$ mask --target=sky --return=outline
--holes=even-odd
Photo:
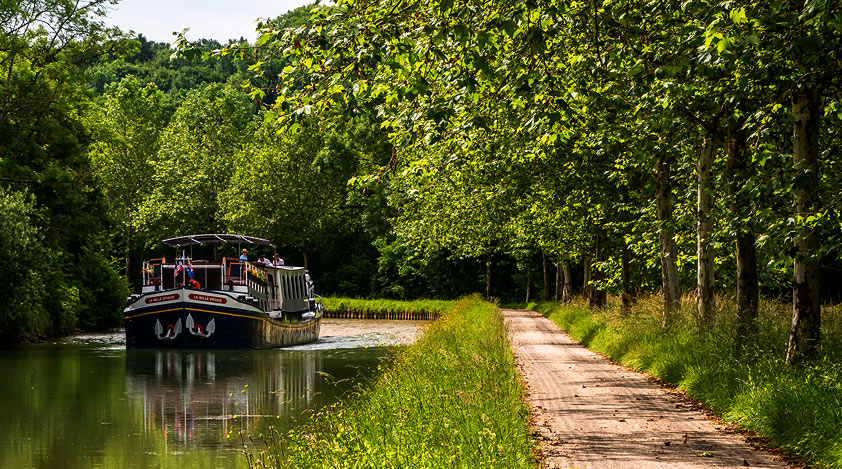
[[[256,18],[269,18],[278,16],[290,10],[306,4],[313,3],[313,0],[136,0],[121,0],[112,10],[106,22],[125,31],[132,30],[152,41],[171,43],[174,38],[172,32],[190,28],[186,35],[188,40],[215,39],[224,44],[230,39],[238,39],[242,36],[252,42],[256,37],[255,24]]]

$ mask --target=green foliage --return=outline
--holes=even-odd
[[[233,87],[212,84],[188,93],[161,134],[160,148],[151,163],[154,169],[149,186],[150,192],[146,197],[134,222],[136,230],[144,231],[145,238],[158,240],[185,234],[222,232],[224,225],[220,205],[222,193],[234,182],[235,157],[248,133],[250,114],[247,98]]]
[[[20,251],[21,259],[5,262],[4,301],[11,301],[10,306],[2,308],[4,317],[0,335],[18,340],[24,337],[66,333],[79,325],[80,315],[86,316],[83,326],[98,324],[104,317],[112,317],[124,298],[125,288],[118,288],[104,297],[89,295],[80,271],[86,257],[102,256],[103,246],[93,239],[109,227],[105,204],[90,179],[91,169],[85,154],[90,135],[82,116],[90,102],[86,89],[85,67],[93,57],[122,49],[120,33],[107,28],[101,20],[112,0],[68,1],[36,1],[27,2],[4,2],[0,39],[0,67],[4,78],[0,84],[0,175],[4,217],[8,217],[8,236],[21,239],[5,248]],[[119,279],[109,263],[95,278]]]
[[[737,351],[734,340],[734,327],[732,314],[722,314],[708,337],[701,340],[694,327],[694,318],[689,315],[679,318],[673,328],[666,332],[660,329],[660,298],[654,297],[639,302],[629,315],[622,315],[616,306],[598,314],[590,311],[585,304],[562,305],[542,304],[537,308],[584,345],[634,369],[647,372],[677,387],[730,421],[771,439],[774,445],[793,451],[826,467],[842,467],[838,444],[842,434],[842,415],[836,403],[842,402],[842,377],[839,372],[842,359],[839,346],[842,341],[842,317],[838,306],[828,308],[824,331],[825,341],[818,359],[802,369],[794,369],[785,365],[786,339],[789,333],[789,305],[767,300],[761,304],[758,336],[743,350]],[[727,312],[736,306],[724,299],[717,299]]]
[[[342,118],[376,109],[397,150],[388,168],[356,181],[385,183],[399,242],[411,258],[446,249],[459,258],[520,250],[545,251],[553,261],[570,260],[586,263],[599,235],[601,252],[595,266],[607,274],[598,286],[616,291],[620,286],[620,249],[627,245],[633,254],[633,285],[651,291],[660,286],[657,234],[664,227],[675,233],[679,272],[684,288],[694,284],[695,160],[704,137],[722,147],[730,137],[729,124],[748,135],[750,165],[744,174],[729,174],[739,182],[733,194],[723,194],[730,180],[722,158],[714,165],[715,232],[711,241],[718,254],[719,287],[734,287],[732,243],[735,232],[757,232],[761,285],[777,293],[788,287],[793,232],[798,224],[813,223],[829,241],[821,254],[838,262],[838,225],[833,208],[807,220],[791,219],[787,211],[792,195],[789,116],[782,104],[801,86],[819,86],[827,109],[838,109],[838,62],[825,59],[837,54],[839,5],[695,3],[678,5],[611,3],[478,4],[462,1],[341,1],[336,7],[316,7],[308,23],[265,25],[259,43],[268,52],[254,65],[270,60],[289,62],[276,84],[280,91],[276,111],[290,127],[298,126],[302,117],[340,109]],[[658,222],[651,169],[661,158],[672,163],[670,219]],[[840,179],[835,171],[821,186],[832,202]],[[838,148],[839,134],[822,130],[821,145]]]
[[[135,244],[136,218],[145,198],[152,192],[154,171],[153,161],[160,147],[160,136],[170,117],[167,100],[162,92],[153,84],[142,85],[139,79],[133,76],[128,76],[119,82],[107,86],[104,94],[86,118],[94,140],[88,149],[95,182],[102,191],[108,205],[110,217],[114,222],[118,231],[115,237],[125,250],[125,270],[127,278],[131,278],[135,270],[131,266],[131,258]]]
[[[278,244],[294,247],[305,255],[325,244],[325,239],[331,237],[344,221],[344,186],[348,176],[342,165],[356,162],[344,144],[331,138],[314,125],[307,125],[295,132],[284,132],[272,113],[265,113],[259,126],[253,137],[236,156],[233,181],[221,195],[226,220],[234,230],[247,231],[275,240]]]
[[[45,284],[51,279],[51,264],[43,238],[32,224],[35,213],[33,198],[27,194],[9,191],[0,187],[0,263],[3,267],[0,271],[0,337],[16,339],[27,334],[39,335],[45,333],[49,327],[49,316],[43,301],[43,297],[46,290]]]
[[[268,451],[260,447],[247,447],[249,467],[417,467],[421,468],[458,467],[531,467],[532,461],[528,413],[523,400],[523,392],[505,335],[502,319],[496,307],[472,297],[456,302],[451,310],[431,326],[417,343],[404,350],[400,350],[393,364],[387,367],[376,381],[353,398],[317,414],[306,427],[284,435],[272,434]]]
[[[115,261],[106,255],[107,249],[106,237],[94,238],[84,249],[76,270],[78,277],[76,281],[79,304],[72,308],[64,308],[73,312],[78,318],[77,325],[86,330],[100,330],[122,326],[123,308],[126,298],[130,292],[125,278],[120,275]]]

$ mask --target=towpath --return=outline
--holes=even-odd
[[[535,417],[535,431],[546,457],[545,462],[547,468],[701,468],[724,467],[786,468],[790,466],[765,451],[753,448],[741,435],[727,432],[724,426],[708,419],[705,414],[688,406],[679,396],[670,393],[640,374],[617,365],[575,342],[553,323],[536,312],[504,309],[502,313],[517,361],[527,382],[528,400]]]

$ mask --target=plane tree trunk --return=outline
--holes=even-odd
[[[562,261],[563,282],[562,295],[562,301],[566,303],[570,301],[572,293],[571,288],[571,271],[569,262],[565,261]]]
[[[624,238],[622,246],[622,254],[621,277],[623,291],[622,292],[621,312],[626,315],[631,311],[631,307],[634,302],[634,293],[633,295],[630,279],[630,271],[631,253],[627,242]]]
[[[716,139],[709,134],[704,140],[697,162],[697,272],[696,309],[697,327],[700,334],[708,332],[713,320],[715,312],[715,302],[714,265],[715,255],[712,243],[713,227],[714,220],[712,215],[714,186],[711,171],[717,147]]]
[[[590,288],[590,299],[589,303],[591,308],[604,308],[607,303],[607,292],[599,286]],[[598,263],[603,260],[604,242],[602,233],[598,231],[595,237],[594,262]],[[605,277],[604,273],[601,267],[595,266],[591,268],[591,280],[597,283],[602,282]]]
[[[793,303],[792,322],[787,354],[787,363],[796,364],[814,356],[820,341],[821,315],[819,299],[819,266],[817,256],[820,244],[816,229],[804,220],[816,214],[819,208],[818,189],[818,134],[821,111],[818,97],[813,89],[807,88],[795,93],[792,103],[792,113],[794,118],[793,143],[793,159],[795,170],[795,217],[799,225],[796,235],[795,244],[797,248],[793,269]]]
[[[674,320],[680,309],[680,294],[677,261],[678,253],[675,238],[672,215],[673,210],[671,200],[671,158],[662,152],[658,157],[654,170],[655,176],[657,216],[659,229],[659,249],[661,265],[662,287],[664,302],[662,317],[662,328],[666,329]]]
[[[550,296],[550,285],[548,265],[547,258],[545,250],[541,249],[542,257],[543,279],[544,283],[543,296],[543,301],[548,301]]]
[[[736,349],[741,350],[747,338],[755,335],[757,328],[758,306],[758,282],[756,244],[756,238],[751,217],[752,203],[748,195],[741,192],[749,178],[746,138],[745,131],[739,128],[741,124],[733,120],[729,124],[729,130],[727,151],[729,156],[728,168],[731,175],[728,190],[731,201],[731,216],[735,220],[737,284],[737,312],[735,334]]]

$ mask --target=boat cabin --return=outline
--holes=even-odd
[[[235,257],[224,257],[219,260],[206,260],[193,258],[184,247],[199,244],[219,242],[259,244],[271,245],[267,240],[239,235],[217,235],[195,235],[169,239],[162,242],[181,251],[171,260],[165,257],[147,260],[143,262],[141,294],[184,287],[202,290],[228,292],[236,297],[244,297],[256,302],[258,307],[267,312],[277,311],[296,313],[310,310],[314,296],[313,286],[305,267],[283,266],[273,266],[256,262],[244,261]]]

